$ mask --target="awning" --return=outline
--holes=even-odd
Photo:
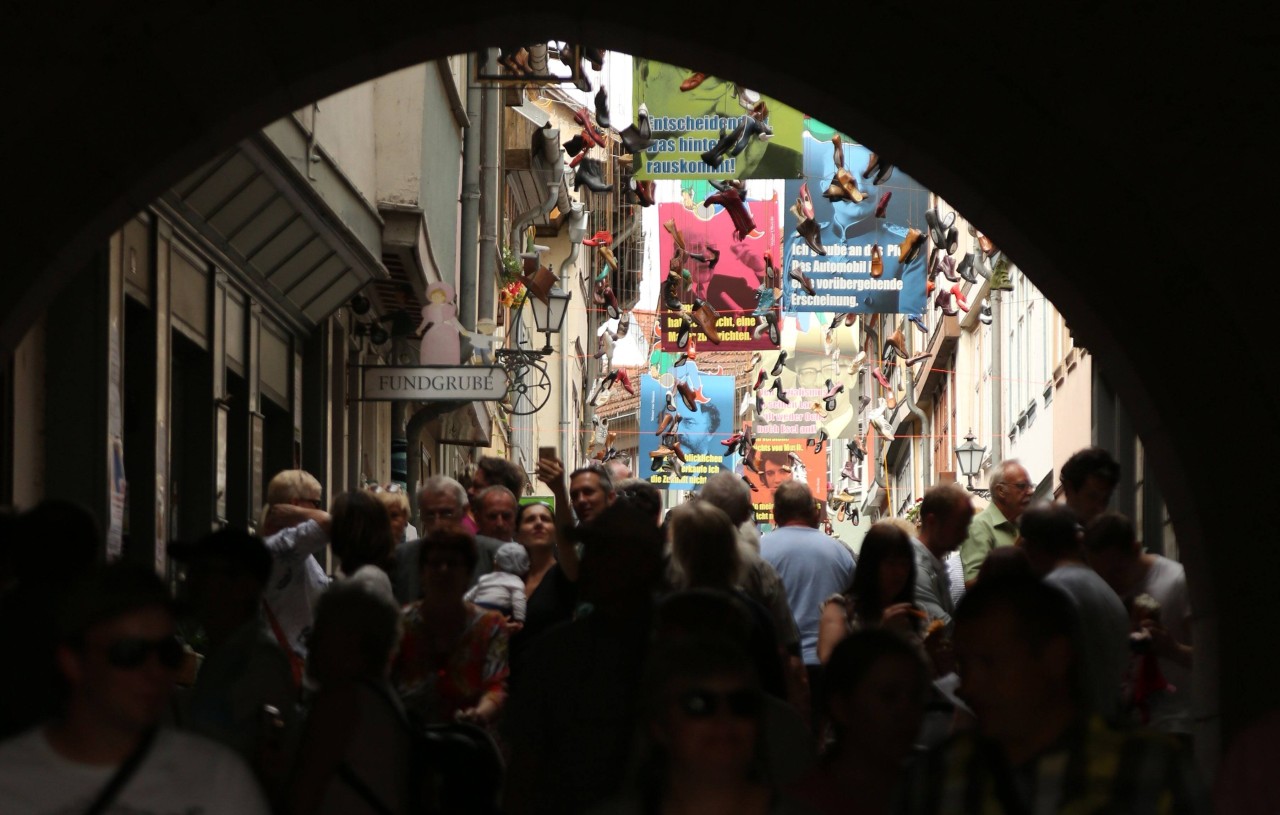
[[[324,320],[370,281],[389,278],[380,258],[384,222],[374,207],[361,195],[322,148],[309,142],[309,136],[293,116],[278,120],[193,172],[162,197],[161,201],[195,228],[228,260],[229,273],[246,278],[249,285],[274,302],[302,328],[309,329]]]

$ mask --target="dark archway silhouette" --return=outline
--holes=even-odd
[[[1191,577],[1199,643],[1211,685],[1199,689],[1230,731],[1273,702],[1272,656],[1263,633],[1280,561],[1265,509],[1270,466],[1280,452],[1276,381],[1253,373],[1268,368],[1265,310],[1268,272],[1250,231],[1268,232],[1262,194],[1250,181],[1275,163],[1261,145],[1273,93],[1263,85],[1275,63],[1261,26],[1165,6],[1087,3],[1017,12],[998,4],[778,5],[759,15],[738,7],[616,4],[407,4],[374,0],[328,8],[260,0],[213,4],[148,0],[128,5],[107,4],[55,20],[11,18],[7,30],[9,123],[0,136],[9,195],[5,268],[0,274],[0,349],[9,351],[63,283],[118,226],[197,164],[260,126],[327,94],[406,65],[508,40],[555,36],[665,60],[744,82],[852,132],[944,197],[997,239],[1066,317],[1125,401],[1158,472]]]

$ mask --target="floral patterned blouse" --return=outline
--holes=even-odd
[[[457,642],[449,654],[442,658],[431,653],[430,641],[420,601],[405,607],[403,614],[404,628],[399,651],[392,668],[392,681],[408,712],[425,724],[448,723],[453,721],[456,712],[474,707],[485,697],[491,698],[501,706],[507,696],[508,662],[508,639],[503,614],[468,605],[469,618]]]

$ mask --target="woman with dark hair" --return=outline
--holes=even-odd
[[[424,598],[405,607],[403,614],[403,634],[391,678],[410,715],[425,724],[465,721],[487,726],[496,720],[507,698],[508,642],[504,616],[498,612],[481,609],[463,599],[478,557],[474,537],[454,527],[440,531],[425,539],[419,553]]]
[[[633,793],[592,810],[597,815],[646,815],[650,813],[733,813],[737,815],[800,815],[811,811],[779,792],[766,775],[765,700],[747,654],[732,640],[704,635],[669,639],[654,644],[642,682],[642,710],[646,747]]]
[[[826,665],[825,714],[835,736],[816,768],[790,789],[796,797],[824,815],[885,815],[896,810],[904,766],[913,752],[930,688],[929,672],[917,644],[889,629],[868,628],[848,635],[834,648]]]
[[[333,502],[330,538],[334,553],[339,561],[341,572],[347,576],[353,576],[367,567],[374,567],[387,576],[393,571],[395,543],[390,516],[385,505],[371,493],[363,490],[343,492]]]
[[[833,595],[824,602],[819,630],[818,651],[819,659],[825,664],[837,643],[853,631],[869,627],[888,627],[909,635],[918,636],[924,613],[915,607],[912,601],[915,584],[915,561],[910,539],[903,530],[888,521],[874,524],[863,539],[851,590],[849,595]]]

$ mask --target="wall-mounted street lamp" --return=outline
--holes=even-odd
[[[572,293],[563,291],[555,284],[546,294],[545,299],[537,296],[531,297],[527,300],[528,306],[532,309],[536,330],[545,333],[546,344],[541,353],[545,355],[554,352],[549,339],[552,333],[561,333]]]
[[[990,495],[989,489],[975,488],[972,483],[973,478],[978,475],[987,452],[987,447],[978,445],[971,431],[966,435],[964,444],[957,446],[954,451],[962,474],[967,478],[967,490],[988,499]]]

